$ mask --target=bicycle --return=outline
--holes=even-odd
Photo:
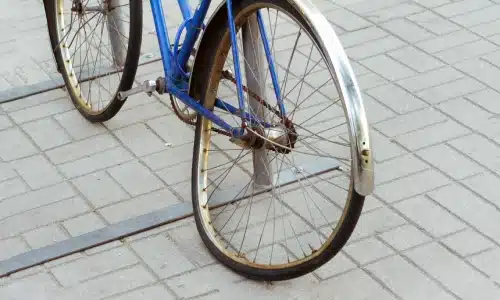
[[[232,270],[252,279],[269,281],[291,279],[311,272],[329,261],[344,247],[355,227],[361,213],[365,197],[374,191],[373,162],[368,125],[359,88],[348,59],[330,23],[309,0],[228,0],[219,4],[207,19],[211,0],[201,0],[194,11],[185,0],[178,0],[182,21],[171,44],[161,0],[149,0],[165,75],[133,88],[143,40],[143,1],[74,0],[66,6],[63,0],[50,0],[48,13],[49,29],[56,62],[75,107],[89,122],[105,122],[115,116],[129,96],[141,93],[169,94],[173,111],[182,122],[195,127],[192,172],[192,197],[194,217],[200,237],[212,255]],[[95,102],[95,98],[104,95],[109,103]],[[102,42],[105,36],[109,37],[109,42]],[[84,40],[82,35],[91,35]]]

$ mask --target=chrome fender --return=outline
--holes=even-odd
[[[325,59],[331,70],[335,70],[333,76],[336,82],[337,89],[341,90],[343,97],[342,101],[344,109],[349,118],[348,127],[349,128],[351,151],[353,159],[352,164],[352,171],[354,180],[354,188],[357,193],[364,196],[371,194],[374,190],[374,164],[369,131],[369,127],[360,90],[348,58],[333,28],[324,16],[314,5],[310,0],[286,0],[302,14],[314,33],[318,36],[327,37],[319,42],[321,48],[325,49]],[[227,23],[225,1],[223,1],[215,10],[208,21],[206,29],[201,36],[200,47],[203,47],[203,40],[205,33],[212,29],[212,25],[216,26],[223,21]],[[190,89],[193,88],[190,82]]]

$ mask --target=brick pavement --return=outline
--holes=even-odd
[[[500,181],[499,75],[500,71],[500,1],[480,0],[365,0],[315,0],[335,26],[357,73],[372,128],[377,166],[377,186],[374,197],[368,199],[358,226],[349,243],[337,257],[314,273],[295,280],[268,285],[247,281],[217,264],[201,243],[191,218],[0,279],[0,299],[107,299],[111,300],[154,299],[232,299],[237,294],[243,299],[400,299],[500,299],[500,194],[495,187]],[[192,130],[177,121],[164,98],[134,96],[114,119],[104,124],[90,125],[77,115],[64,91],[57,90],[0,106],[0,142],[0,161],[0,260],[176,203],[190,200],[189,188]],[[8,88],[50,76],[53,64],[44,52],[30,53],[33,57],[24,68],[20,54],[12,52],[13,46],[46,44],[46,33],[38,29],[42,8],[38,0],[17,1],[12,15],[1,18],[1,24],[30,17],[23,27],[1,32],[0,53],[8,53],[0,78],[0,88]],[[156,77],[162,69],[158,64],[141,68],[138,80]],[[24,33],[19,41],[12,42],[13,32]],[[20,83],[10,78],[26,79]],[[44,65],[49,71],[39,71]]]

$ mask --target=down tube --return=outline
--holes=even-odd
[[[171,58],[170,43],[166,26],[161,0],[150,0],[151,7],[157,36],[164,69],[165,77],[170,79],[171,65]]]

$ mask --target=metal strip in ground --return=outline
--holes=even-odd
[[[30,85],[18,87],[3,91],[0,91],[0,104],[1,104],[18,100],[35,95],[54,90],[59,88],[63,88],[65,85],[61,74],[61,77],[55,80],[49,80]],[[115,68],[110,68],[101,70],[101,73],[93,76],[84,76],[80,83],[84,82],[108,75],[114,74],[118,72]],[[139,64],[139,67],[148,64],[158,62],[162,59],[154,59],[152,60],[145,61]]]
[[[123,221],[92,232],[68,239],[64,241],[38,249],[21,254],[0,262],[0,278],[5,277],[17,272],[49,262],[57,259],[77,253],[108,243],[118,240],[149,230],[189,217],[193,215],[193,208],[191,202],[176,204],[160,210]],[[283,186],[289,185],[298,181],[297,174],[303,174],[300,179],[301,180],[336,170],[340,167],[340,163],[332,159],[320,159],[313,164],[309,164],[296,170],[286,170],[280,173],[278,185]],[[231,197],[213,204],[215,206],[220,206],[232,202],[240,201],[248,198],[252,195],[248,195],[237,199]],[[269,191],[264,189],[254,195]]]

